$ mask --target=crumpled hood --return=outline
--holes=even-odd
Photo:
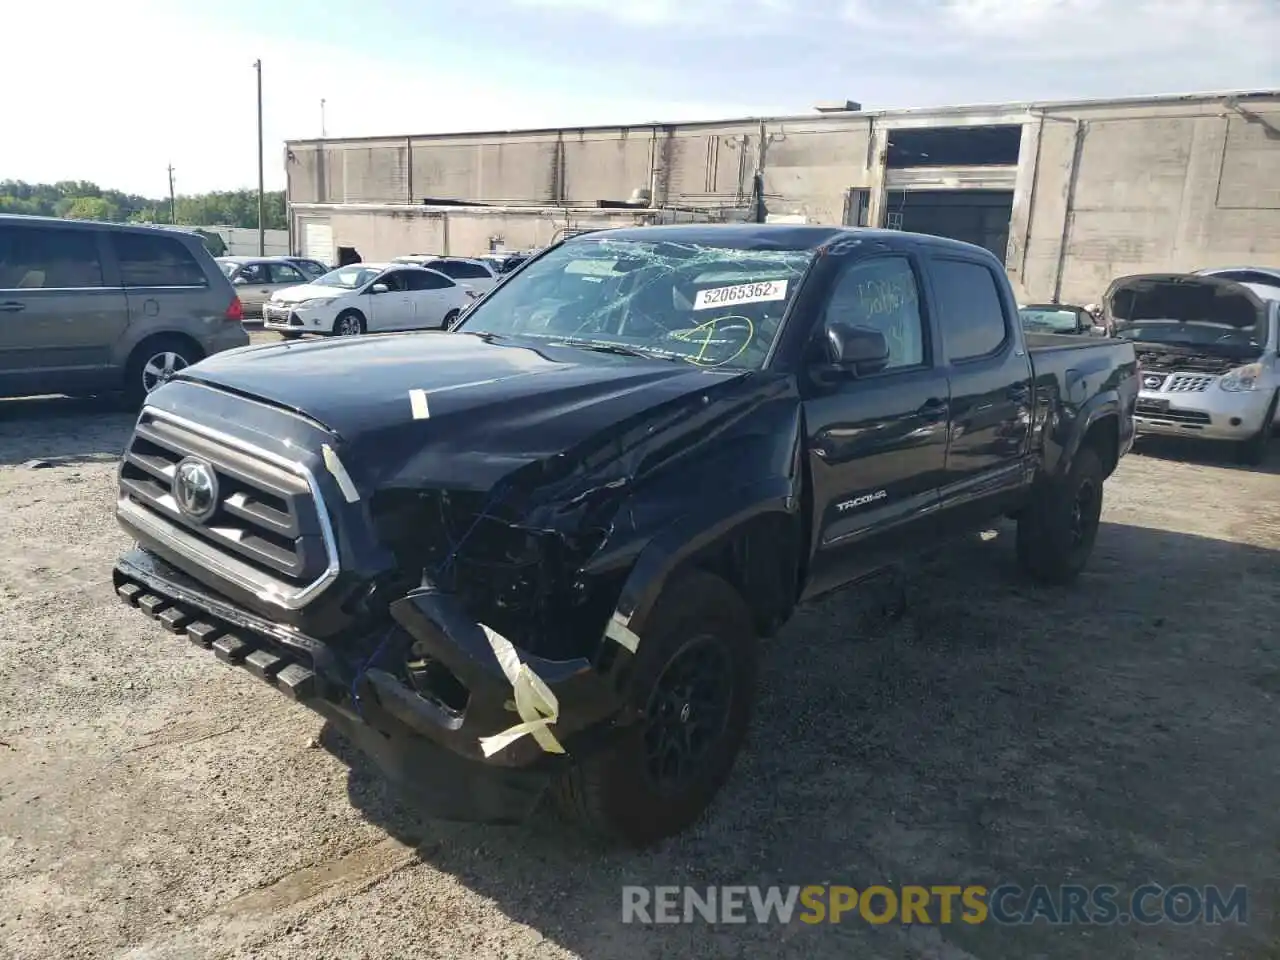
[[[683,362],[620,356],[581,349],[493,339],[469,334],[423,333],[264,345],[213,356],[182,372],[177,379],[199,382],[304,413],[335,434],[344,464],[360,488],[378,488],[405,473],[434,485],[477,490],[489,489],[497,479],[535,460],[546,460],[643,413],[698,393],[733,394],[745,372],[704,370]]]

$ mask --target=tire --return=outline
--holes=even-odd
[[[1260,466],[1264,464],[1267,458],[1271,445],[1272,436],[1275,428],[1274,423],[1277,410],[1277,403],[1280,399],[1280,392],[1277,392],[1266,412],[1263,424],[1259,432],[1251,438],[1239,444],[1236,450],[1236,458],[1238,462],[1251,466]]]
[[[446,314],[443,321],[441,329],[448,331],[457,320],[460,315],[460,311],[455,309]]]
[[[357,310],[345,310],[334,320],[333,331],[334,336],[352,336],[364,334],[367,328],[365,319]]]
[[[1079,450],[1069,473],[1064,477],[1044,483],[1033,492],[1032,499],[1018,521],[1016,544],[1019,564],[1034,580],[1047,584],[1061,585],[1073,582],[1087,563],[1096,538],[1102,505],[1105,471],[1097,451],[1086,445]]]
[[[130,408],[135,409],[141,406],[149,393],[170,379],[174,373],[199,361],[204,356],[193,342],[182,337],[169,335],[156,337],[145,341],[136,347],[127,364],[124,386],[124,399]]]
[[[591,834],[606,841],[641,847],[679,833],[700,819],[728,778],[749,727],[758,663],[758,645],[748,610],[738,593],[720,577],[695,569],[679,573],[660,596],[637,653],[626,695],[626,707],[635,720],[622,729],[609,748],[576,762],[555,786],[560,809]],[[684,757],[687,773],[681,778],[673,761],[681,750],[665,750],[661,760],[651,754],[662,743],[694,749]],[[682,688],[687,669],[701,663],[709,683],[693,679],[693,690]],[[705,738],[696,747],[689,743],[700,715],[705,726]],[[672,731],[680,733],[680,741],[670,739]]]

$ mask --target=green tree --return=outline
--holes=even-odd
[[[112,221],[119,219],[119,209],[101,196],[88,196],[82,195],[69,200],[68,204],[61,214],[66,219]]]

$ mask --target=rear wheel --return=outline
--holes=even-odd
[[[1092,551],[1100,521],[1105,473],[1100,457],[1094,448],[1086,446],[1079,450],[1068,475],[1039,485],[1032,495],[1032,500],[1019,517],[1017,532],[1017,554],[1020,565],[1034,579],[1047,584],[1065,584],[1074,581],[1083,569]]]
[[[338,336],[354,336],[363,334],[366,330],[365,319],[357,310],[347,310],[340,314],[335,320],[333,328],[333,333]]]
[[[450,329],[457,320],[460,315],[460,311],[455,309],[447,313],[443,321],[441,329],[447,330]]]
[[[757,668],[757,643],[748,611],[739,594],[721,578],[696,569],[680,573],[661,596],[639,645],[627,694],[628,708],[636,718],[609,749],[579,761],[556,787],[562,808],[591,832],[606,839],[641,847],[681,832],[701,817],[729,776],[749,726]]]
[[[191,341],[175,336],[160,336],[143,342],[134,351],[126,367],[125,388],[125,400],[132,407],[141,406],[147,395],[168,381],[179,371],[199,361],[202,355],[198,347]]]

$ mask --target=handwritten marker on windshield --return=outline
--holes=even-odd
[[[409,391],[409,397],[413,419],[429,419],[429,412],[426,392],[421,389],[414,389]]]

